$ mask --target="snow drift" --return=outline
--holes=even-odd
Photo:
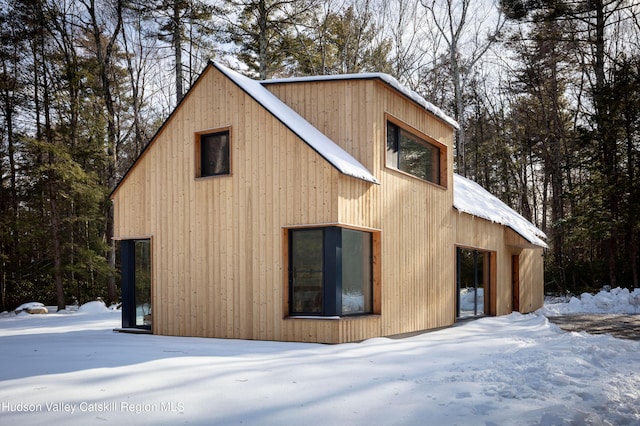
[[[540,314],[514,314],[471,321],[458,326],[403,339],[376,338],[359,343],[331,345],[193,338],[113,333],[120,323],[120,312],[93,305],[70,314],[12,315],[0,317],[0,363],[8,368],[0,369],[0,416],[5,424],[88,424],[109,422],[127,424],[233,424],[278,425],[300,423],[312,425],[345,424],[426,425],[640,425],[640,342],[617,339],[610,336],[563,332]],[[629,308],[638,293],[618,289],[564,304],[563,310],[602,308],[605,303],[613,312]],[[558,313],[559,306],[547,307]]]

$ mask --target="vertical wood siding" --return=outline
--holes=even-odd
[[[380,186],[343,175],[212,66],[208,68],[114,194],[117,237],[152,236],[153,270],[153,332],[160,334],[337,343],[445,326],[455,322],[455,243],[501,252],[497,260],[497,313],[508,313],[511,298],[509,273],[504,274],[512,254],[506,249],[503,227],[453,211],[453,129],[379,81],[371,80],[269,84],[267,88],[358,160],[380,180]],[[376,283],[375,315],[329,320],[287,318],[287,245],[284,230],[292,225],[333,224],[376,229],[374,254],[379,265]],[[434,185],[385,166],[387,114],[447,147],[446,187]],[[195,133],[228,127],[231,132],[231,175],[195,179]],[[541,278],[539,250],[518,248],[521,252],[521,306],[536,306],[542,298],[537,290],[527,290],[527,280]]]
[[[116,215],[116,236],[122,238],[143,235],[153,236],[153,331],[159,334],[240,338],[298,340],[297,332],[283,322],[282,308],[283,292],[282,225],[301,223],[334,223],[338,221],[338,184],[341,179],[351,179],[342,175],[265,110],[215,69],[209,68],[144,154],[113,196]],[[195,179],[195,132],[231,127],[231,175]],[[320,340],[338,334],[320,330]]]
[[[338,218],[340,223],[380,229],[381,287],[380,319],[368,322],[362,318],[339,322],[343,340],[358,340],[374,336],[398,334],[449,325],[455,320],[455,304],[453,236],[450,216],[453,198],[451,189],[431,184],[385,166],[386,150],[386,118],[389,114],[406,125],[447,146],[447,182],[452,182],[453,130],[415,104],[377,80],[346,81],[271,84],[266,87],[321,131],[355,157],[379,179],[380,185],[372,185],[353,179],[340,180]]]
[[[544,303],[544,268],[543,253],[542,249],[524,249],[520,255],[520,313],[532,312],[542,307]]]
[[[496,257],[494,287],[491,292],[492,306],[495,306],[495,315],[503,315],[511,313],[513,308],[512,277],[512,255],[519,255],[520,299],[520,312],[531,312],[541,307],[543,303],[543,267],[542,248],[536,247],[531,244],[512,230],[501,225],[454,210],[455,236],[456,244],[460,246],[494,252]]]

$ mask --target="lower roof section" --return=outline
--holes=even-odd
[[[501,224],[510,228],[532,244],[539,247],[548,248],[548,246],[544,240],[546,236],[543,232],[530,222],[492,194],[475,182],[457,174],[454,174],[454,206],[458,211],[480,217],[495,223]]]

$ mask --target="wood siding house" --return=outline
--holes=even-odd
[[[543,305],[543,234],[477,185],[453,174],[453,140],[457,123],[383,73],[257,81],[211,62],[111,195],[115,214],[115,237],[120,243],[123,301],[123,329],[146,328],[156,334],[248,339],[338,343],[449,326],[462,316],[533,311]],[[454,199],[457,186],[467,190]],[[464,306],[472,299],[473,309]]]

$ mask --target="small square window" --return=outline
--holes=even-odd
[[[230,133],[227,129],[226,131],[199,135],[196,152],[197,162],[196,160],[197,177],[204,177],[230,174]]]

